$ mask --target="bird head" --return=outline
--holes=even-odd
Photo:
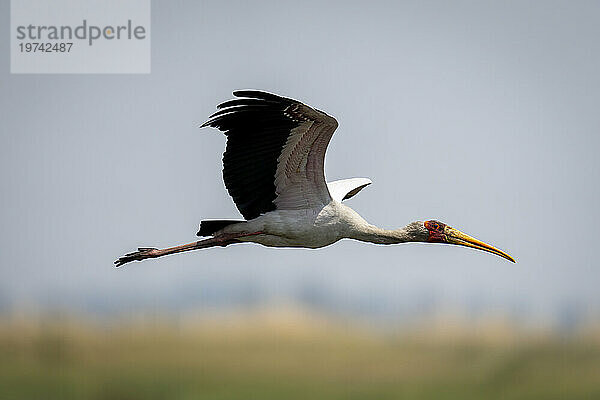
[[[504,258],[514,263],[515,261],[510,255],[494,247],[467,235],[458,230],[451,227],[441,222],[434,220],[430,220],[423,223],[424,226],[428,232],[428,237],[426,241],[432,243],[444,243],[464,246],[473,248],[492,253]]]

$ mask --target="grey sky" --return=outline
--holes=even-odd
[[[284,294],[296,282],[309,279],[335,287],[340,297],[361,293],[401,297],[426,291],[450,303],[471,297],[487,299],[501,308],[521,302],[540,313],[565,302],[596,310],[600,307],[600,270],[597,259],[600,192],[599,185],[600,73],[600,4],[596,2],[393,2],[376,4],[337,2],[152,2],[152,73],[148,75],[10,75],[8,41],[9,1],[0,2],[0,18],[5,34],[0,44],[1,171],[0,296],[13,305],[94,297],[123,299],[124,309],[139,301],[160,300],[211,280],[223,282],[243,276],[257,280],[268,290]],[[438,219],[509,252],[519,262],[515,265],[488,254],[448,246],[406,245],[379,247],[346,240],[321,250],[285,250],[246,245],[197,252],[113,269],[112,260],[140,245],[161,247],[192,241],[201,218],[235,218],[239,216],[222,183],[220,162],[226,138],[215,130],[196,128],[236,88],[257,88],[300,99],[335,116],[340,124],[327,153],[326,175],[329,180],[358,176],[369,177],[375,182],[348,203],[376,226],[397,227],[418,219]]]

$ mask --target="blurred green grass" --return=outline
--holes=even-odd
[[[280,399],[576,399],[600,398],[600,342],[593,337],[564,339],[551,335],[521,335],[505,329],[492,329],[493,335],[471,332],[468,327],[458,333],[425,326],[407,333],[376,333],[367,328],[296,318],[269,320],[248,318],[183,324],[165,320],[157,321],[97,323],[58,318],[44,321],[6,321],[0,325],[0,398],[5,399]]]

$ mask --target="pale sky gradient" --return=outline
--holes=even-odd
[[[0,1],[0,19],[5,37],[0,43],[0,165],[0,274],[0,300],[12,307],[57,303],[71,307],[97,302],[116,302],[123,311],[143,303],[159,309],[168,298],[185,307],[187,294],[218,284],[227,289],[241,278],[256,281],[263,290],[283,298],[301,282],[317,282],[345,302],[354,296],[387,298],[400,304],[417,296],[432,296],[447,304],[475,301],[499,311],[518,306],[540,315],[569,304],[595,313],[600,307],[600,266],[597,259],[600,193],[598,150],[600,146],[600,2],[482,2],[288,2],[157,1],[152,4],[152,72],[148,75],[10,75],[9,70],[9,0]],[[239,218],[221,180],[221,158],[226,138],[217,131],[196,127],[238,88],[263,89],[301,100],[335,116],[340,124],[327,153],[326,175],[329,180],[365,175],[375,182],[347,203],[373,224],[391,228],[419,219],[437,219],[507,251],[517,259],[517,265],[488,254],[450,246],[428,245],[375,246],[346,240],[321,250],[286,250],[240,245],[147,261],[114,270],[112,260],[138,246],[167,246],[193,241],[201,218]]]

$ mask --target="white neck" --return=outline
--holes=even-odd
[[[416,241],[420,241],[420,239],[415,236],[413,232],[405,227],[393,230],[388,230],[380,228],[370,224],[361,225],[354,228],[349,237],[356,240],[378,244],[395,244]]]

